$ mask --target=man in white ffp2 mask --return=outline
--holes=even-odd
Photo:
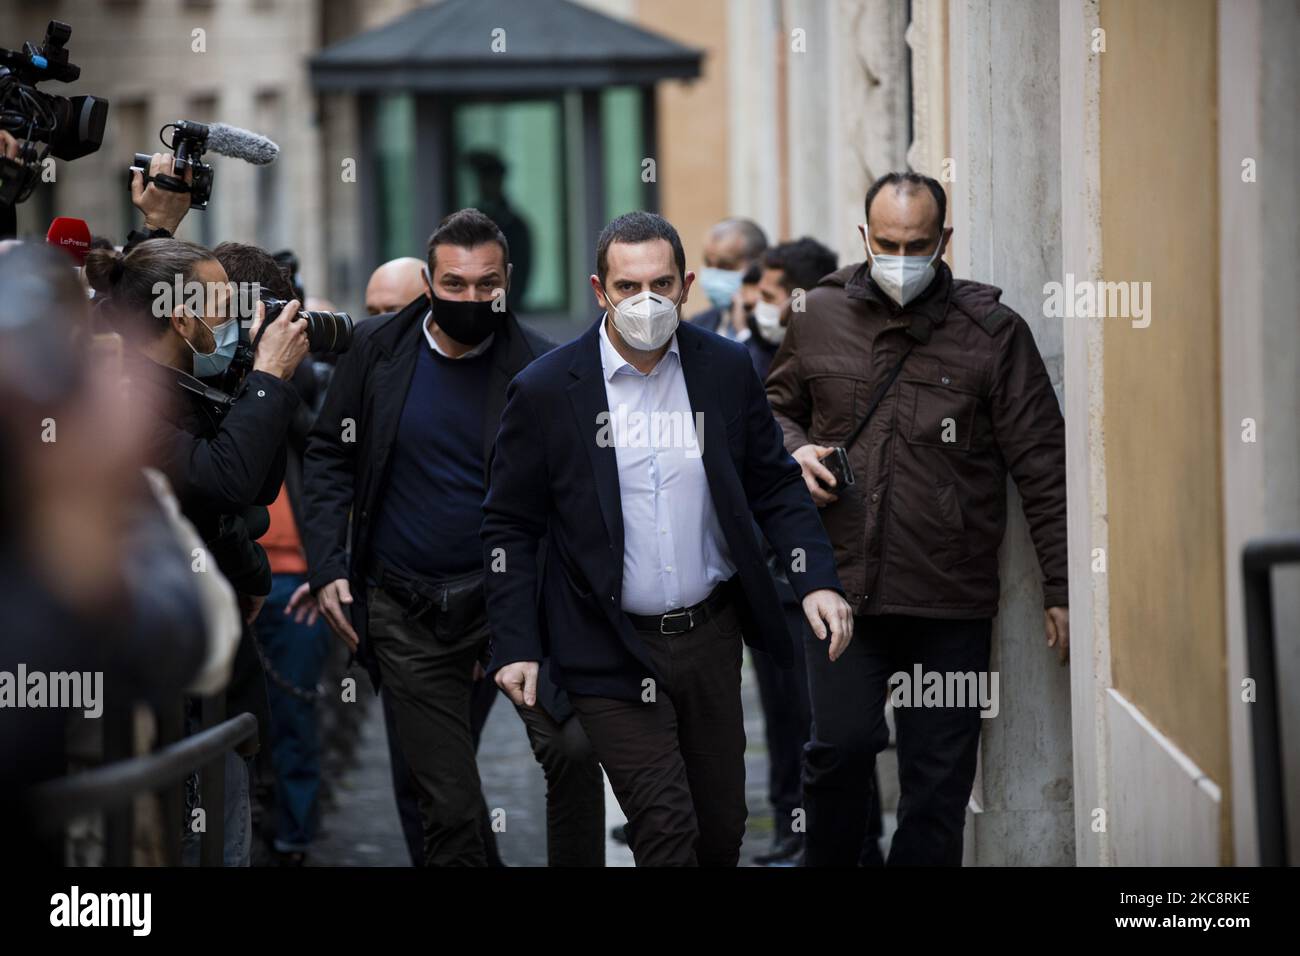
[[[873,234],[866,223],[859,224],[858,229],[863,238],[870,264],[870,279],[901,308],[925,292],[936,277],[935,262],[942,256],[953,228],[931,223],[920,226],[915,220],[898,218],[897,222],[883,215]]]
[[[736,866],[745,832],[745,729],[740,694],[742,642],[772,655],[778,667],[792,664],[795,648],[760,541],[770,541],[820,653],[835,661],[852,640],[848,608],[833,572],[834,556],[816,509],[783,445],[760,382],[742,346],[677,318],[693,288],[679,234],[663,216],[637,210],[614,219],[599,235],[591,284],[604,315],[578,338],[536,360],[512,381],[496,442],[481,531],[484,554],[499,554],[511,572],[483,576],[494,647],[490,674],[519,707],[532,707],[547,634],[549,671],[569,699],[628,821],[629,842],[637,866]],[[537,555],[544,536],[548,554],[540,576]]]
[[[675,299],[647,290],[642,290],[615,303],[611,302],[606,314],[626,344],[637,351],[651,353],[655,352],[671,338],[679,323],[679,311],[680,299]]]
[[[750,328],[752,335],[745,342],[760,378],[765,378],[772,361],[786,334],[789,311],[802,311],[808,292],[816,286],[822,277],[835,271],[838,259],[833,251],[809,236],[772,246],[764,254],[757,288],[758,298],[754,305]]]
[[[881,716],[891,673],[989,673],[993,621],[1001,600],[997,557],[1006,532],[1006,481],[1015,480],[1041,570],[1045,647],[1065,662],[1069,641],[1065,428],[1056,392],[1029,325],[991,284],[956,277],[941,258],[953,232],[946,222],[947,196],[939,181],[915,172],[896,172],[878,178],[865,193],[861,231],[868,258],[823,277],[808,294],[804,313],[786,310],[786,333],[764,383],[772,408],[836,550],[837,568],[859,632],[840,663],[806,655],[812,735],[803,752],[804,866],[852,866],[878,855],[879,807],[873,811],[875,760],[891,737]],[[888,851],[889,865],[958,865],[979,749],[981,713],[955,701],[917,708],[894,699],[903,813]]]

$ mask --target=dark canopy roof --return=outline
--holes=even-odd
[[[354,91],[402,90],[440,92],[513,92],[649,84],[665,78],[698,78],[703,53],[567,0],[444,0],[412,11],[387,24],[339,42],[316,54],[309,63],[315,89]],[[504,29],[505,52],[493,52],[494,31]]]

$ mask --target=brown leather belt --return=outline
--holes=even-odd
[[[737,579],[735,576],[719,585],[702,601],[689,607],[678,608],[661,615],[639,615],[627,613],[627,616],[636,630],[654,632],[665,635],[674,635],[686,633],[707,621],[714,614],[725,608],[732,600]]]

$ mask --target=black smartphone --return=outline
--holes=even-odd
[[[845,488],[854,484],[855,480],[846,449],[842,447],[834,447],[829,454],[820,459],[821,463],[836,478],[836,483],[833,487],[821,482],[824,488],[829,491],[837,494]]]

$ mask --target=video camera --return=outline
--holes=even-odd
[[[92,95],[66,97],[40,92],[35,84],[46,81],[75,82],[80,76],[80,67],[72,64],[65,46],[71,35],[71,26],[60,21],[50,20],[41,46],[25,42],[20,52],[0,48],[0,127],[20,140],[20,153],[16,160],[0,155],[0,204],[11,205],[27,200],[39,179],[40,167],[47,155],[70,161],[97,151],[102,143],[109,101]],[[44,150],[38,150],[36,143],[46,143]]]
[[[163,126],[160,132],[160,138],[174,154],[174,176],[163,173],[150,177],[149,172],[152,156],[148,154],[135,153],[131,171],[138,169],[142,171],[145,186],[152,181],[161,188],[177,192],[190,192],[190,209],[205,210],[210,199],[213,181],[213,169],[211,165],[202,163],[201,159],[207,146],[210,128],[206,125],[191,121],[180,120]],[[192,171],[192,180],[188,185],[183,178],[187,170]],[[164,137],[169,126],[173,131],[170,142]]]
[[[213,182],[213,166],[201,162],[204,152],[209,150],[218,154],[239,159],[254,165],[265,165],[275,161],[280,147],[265,136],[221,123],[205,124],[187,120],[180,120],[164,125],[160,131],[160,139],[174,155],[173,174],[160,173],[154,177],[149,175],[152,155],[137,152],[128,174],[141,170],[144,186],[151,182],[164,189],[190,193],[190,209],[205,210],[210,200]],[[192,181],[187,184],[183,177],[187,171],[192,172]],[[169,127],[172,131],[169,142],[166,135]]]

